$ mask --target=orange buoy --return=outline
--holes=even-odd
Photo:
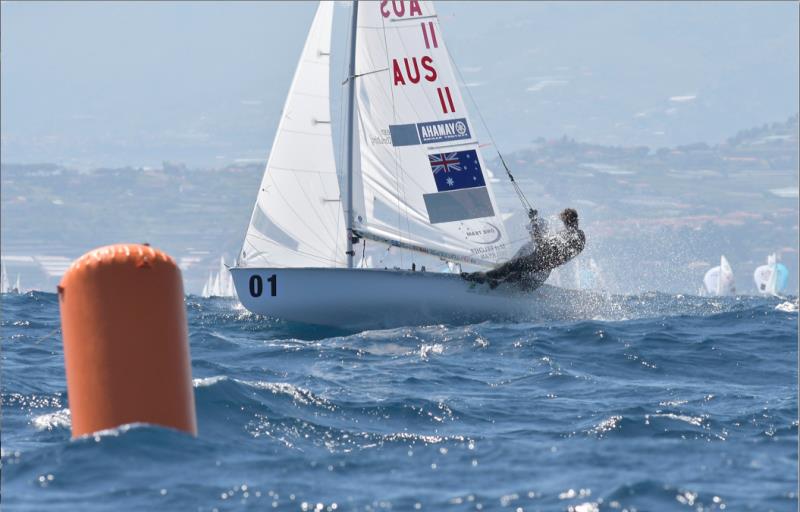
[[[181,273],[173,259],[163,252],[141,244],[118,244],[93,250],[75,261],[67,271],[58,287],[69,404],[71,412],[72,438],[136,421],[174,428],[197,436],[196,416],[192,386],[187,324]]]

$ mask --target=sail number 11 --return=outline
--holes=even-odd
[[[263,291],[263,281],[260,275],[252,275],[249,281],[249,290],[252,297],[258,297],[262,295]],[[274,274],[266,280],[270,283],[270,295],[274,297],[277,295],[277,276]]]

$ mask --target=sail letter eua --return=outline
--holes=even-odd
[[[239,266],[315,267],[344,266],[345,234],[335,162],[330,119],[329,60],[334,2],[320,2],[294,76],[273,144],[241,253]]]
[[[486,266],[507,259],[509,242],[491,187],[488,170],[479,150],[474,131],[457,83],[432,2],[401,0],[359,3],[356,57],[356,97],[360,161],[354,177],[354,229],[368,238],[393,241],[402,247],[419,247],[432,254]]]

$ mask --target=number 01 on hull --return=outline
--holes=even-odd
[[[351,328],[375,328],[438,323],[463,323],[488,320],[538,318],[544,313],[541,306],[548,304],[548,313],[561,301],[556,295],[558,289],[545,285],[534,291],[522,293],[502,286],[492,290],[489,286],[467,282],[457,275],[438,273],[395,270],[328,268],[239,268],[231,269],[238,297],[245,307],[253,312],[294,322]]]

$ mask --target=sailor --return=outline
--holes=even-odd
[[[462,273],[462,277],[467,280],[481,283],[489,282],[491,289],[502,283],[514,283],[521,288],[527,290],[533,289],[546,280],[553,269],[566,263],[579,254],[585,246],[585,234],[578,226],[578,215],[576,209],[568,208],[561,212],[560,218],[564,225],[564,229],[552,235],[545,235],[542,220],[538,218],[538,213],[535,209],[529,212],[530,221],[529,230],[532,240],[524,245],[510,260],[487,272]]]

